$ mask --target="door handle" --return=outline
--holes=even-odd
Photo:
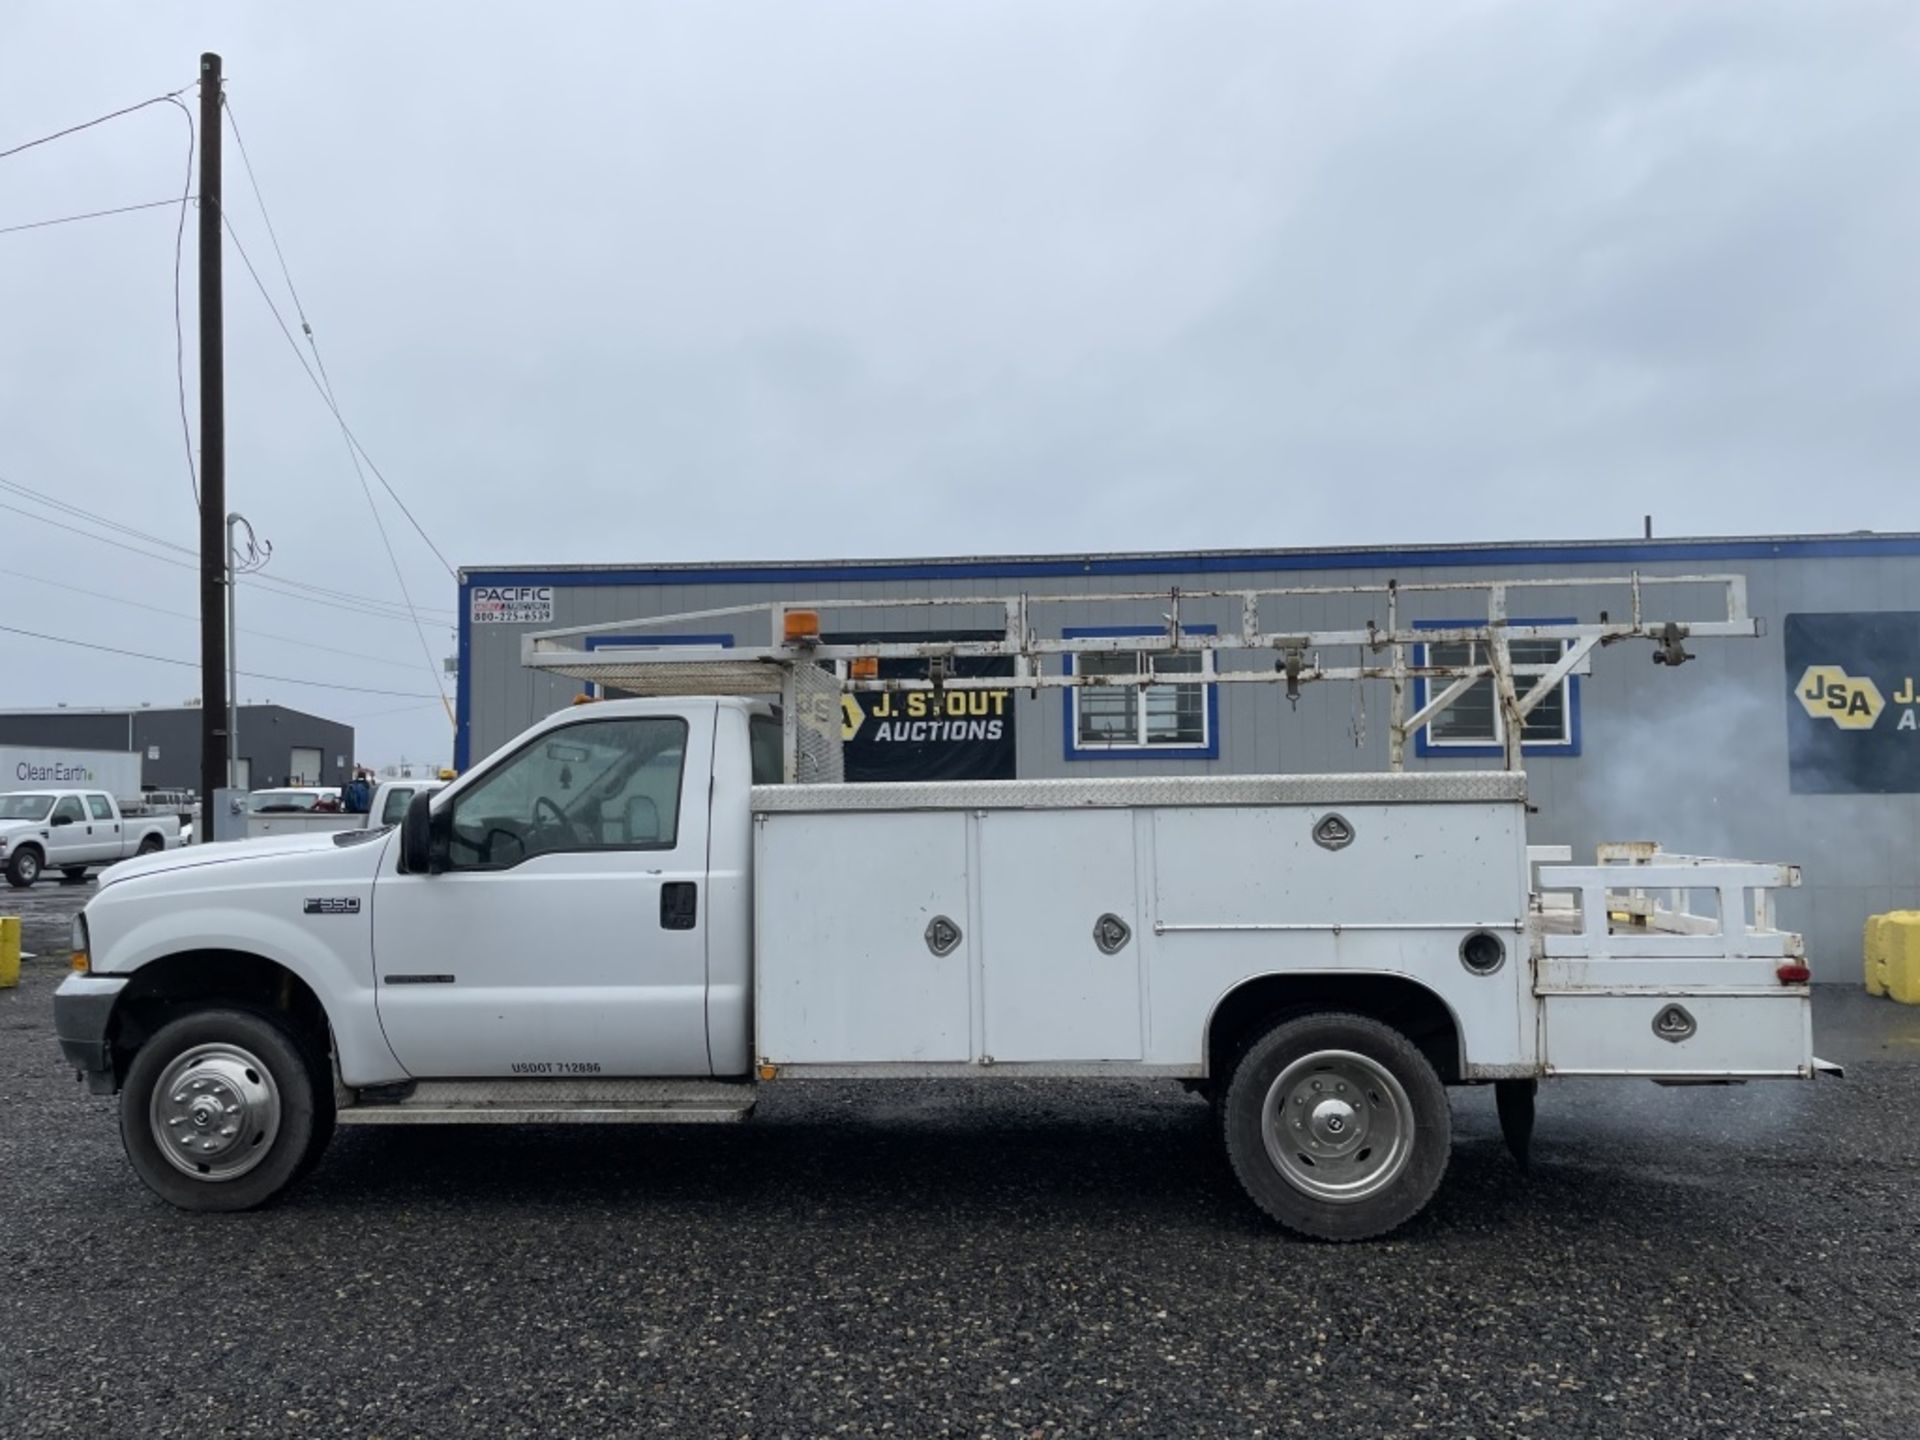
[[[661,886],[660,923],[662,928],[668,930],[693,930],[697,922],[697,885],[693,882],[666,882]]]

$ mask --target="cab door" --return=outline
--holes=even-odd
[[[438,799],[435,816],[437,874],[399,873],[400,844],[391,842],[375,889],[373,929],[379,1015],[393,1050],[410,1074],[421,1077],[708,1076],[706,916],[708,809],[716,706],[680,704],[672,713],[591,715],[539,734]]]
[[[126,852],[121,821],[110,797],[104,794],[90,793],[84,797],[88,812],[87,828],[90,858],[99,861],[113,861],[124,857]]]
[[[89,832],[88,814],[80,795],[66,794],[59,797],[48,816],[47,839],[47,867],[60,868],[87,864],[96,857],[91,854],[92,838]]]

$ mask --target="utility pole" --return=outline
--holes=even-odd
[[[230,784],[224,598],[229,579],[225,523],[223,327],[222,298],[222,105],[221,56],[203,52],[200,64],[198,246],[198,304],[200,429],[200,605],[202,690],[201,713],[202,740],[201,791],[204,824],[211,835],[214,791]]]

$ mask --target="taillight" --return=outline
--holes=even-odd
[[[1786,961],[1777,967],[1776,974],[1780,982],[1787,985],[1808,983],[1812,975],[1810,969],[1803,961]]]

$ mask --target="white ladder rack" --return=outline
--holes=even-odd
[[[842,692],[1041,689],[1181,683],[1151,670],[1152,655],[1201,652],[1258,659],[1257,667],[1213,670],[1207,684],[1284,683],[1291,699],[1311,682],[1384,680],[1390,684],[1389,768],[1403,770],[1408,737],[1448,709],[1479,681],[1491,678],[1502,715],[1505,768],[1519,769],[1522,721],[1571,674],[1586,672],[1595,649],[1634,639],[1653,643],[1655,663],[1682,664],[1691,639],[1759,636],[1761,624],[1748,613],[1745,576],[1734,574],[1651,576],[1634,572],[1624,576],[1533,578],[1249,589],[1180,589],[1115,593],[795,600],[725,607],[544,631],[522,637],[522,663],[529,668],[647,695],[780,694],[787,701],[789,778],[797,780],[795,724],[836,728]],[[823,616],[842,617],[841,629],[888,611],[886,629],[921,630],[963,608],[999,618],[990,639],[823,640]],[[1152,606],[1158,627],[1148,634],[1065,636],[1046,620],[1050,612],[1091,605]],[[1515,592],[1571,590],[1615,592],[1620,598],[1590,621],[1512,621],[1509,606]],[[1313,630],[1275,625],[1268,611],[1334,597],[1374,598],[1382,616],[1357,627]],[[652,630],[668,633],[718,620],[747,621],[766,641],[735,648],[665,645],[650,651],[639,637]],[[1409,596],[1479,597],[1486,619],[1467,624],[1413,625],[1403,618]],[[1657,618],[1647,614],[1648,593],[1703,586],[1716,593],[1706,618]],[[1066,665],[1067,656],[1131,652],[1143,658],[1135,673],[1089,673]],[[1509,645],[1526,640],[1559,641],[1563,653],[1552,664],[1515,664]],[[984,657],[1011,660],[1012,676],[954,675],[950,662]],[[926,678],[879,678],[877,662],[906,659],[927,661]],[[1470,663],[1434,663],[1424,646],[1471,644]],[[1412,680],[1441,682],[1417,710],[1409,710]],[[593,637],[616,635],[631,642],[624,648],[593,649]],[[895,617],[925,613],[927,624],[900,623]],[[1352,652],[1351,663],[1329,663],[1328,653]]]

